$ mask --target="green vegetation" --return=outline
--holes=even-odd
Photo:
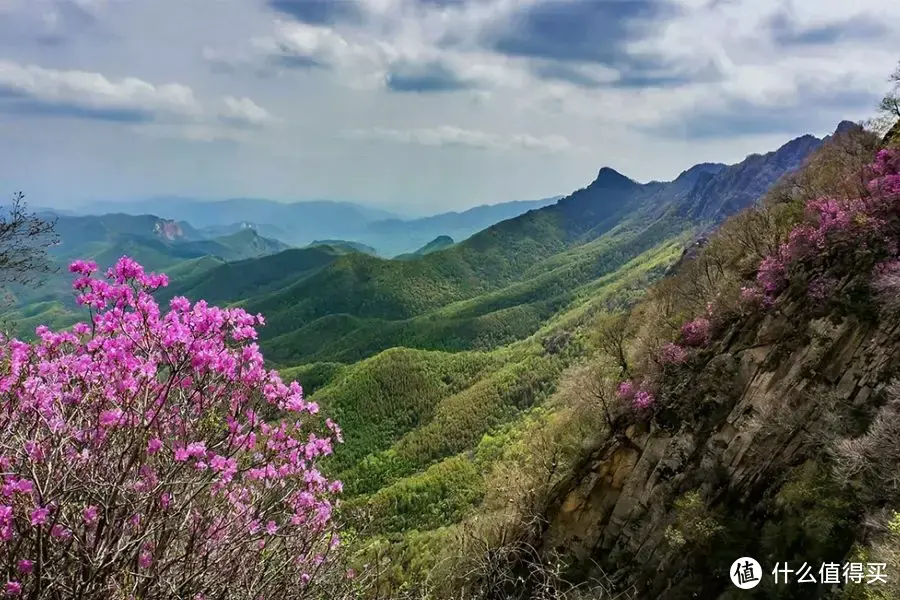
[[[686,176],[670,183],[638,184],[606,168],[591,185],[553,204],[497,224],[457,244],[445,236],[398,260],[382,259],[357,244],[332,241],[233,262],[220,261],[208,243],[184,243],[198,255],[171,257],[171,244],[162,241],[133,248],[149,254],[143,262],[171,272],[172,285],[156,294],[161,303],[178,294],[220,305],[237,305],[267,318],[259,338],[265,357],[288,379],[297,379],[323,411],[341,425],[346,440],[323,465],[325,472],[344,481],[345,501],[340,515],[363,532],[351,548],[363,556],[376,550],[389,556],[391,585],[406,585],[433,567],[440,551],[471,513],[520,519],[524,505],[507,506],[508,499],[526,496],[536,503],[584,453],[584,441],[605,428],[600,408],[573,391],[562,374],[594,354],[597,321],[640,300],[648,286],[663,277],[698,230],[715,221],[727,200],[742,208],[735,198],[755,199],[754,185],[769,184],[806,155],[795,149],[756,158],[738,167],[711,166],[706,187]],[[41,320],[66,316],[55,303],[35,305]],[[217,241],[226,245],[256,240],[254,232],[242,231]],[[98,257],[114,252],[107,242],[91,242]]]
[[[441,235],[420,248],[411,253],[403,254],[394,257],[395,260],[409,260],[435,252],[451,246],[456,242],[449,236]]]
[[[344,240],[316,240],[305,246],[308,248],[321,247],[336,254],[347,254],[357,252],[374,256],[378,255],[377,250],[370,246],[357,242]]]

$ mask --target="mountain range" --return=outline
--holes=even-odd
[[[343,427],[345,442],[323,468],[345,483],[344,518],[352,519],[356,509],[372,518],[365,524],[391,553],[398,585],[415,578],[408,556],[428,565],[444,544],[446,531],[478,507],[494,468],[527,437],[530,425],[558,418],[553,408],[543,403],[558,391],[565,374],[591,354],[605,319],[642,301],[650,286],[668,276],[724,220],[753,205],[779,181],[801,168],[831,140],[806,135],[735,164],[705,163],[690,167],[671,181],[638,182],[605,166],[588,185],[561,198],[493,206],[408,221],[340,209],[356,215],[357,235],[304,234],[305,243],[294,248],[260,234],[266,207],[253,217],[236,210],[217,221],[184,219],[190,211],[154,215],[59,216],[62,245],[52,250],[57,261],[91,257],[108,266],[122,252],[170,275],[170,285],[155,294],[162,306],[177,294],[218,305],[238,306],[267,318],[258,340],[269,365],[302,384],[306,394]],[[40,291],[27,291],[10,315],[26,335],[38,322],[61,328],[84,316],[59,299],[69,278],[60,276]],[[410,243],[427,232],[430,237],[391,260],[382,256]],[[494,219],[479,231],[466,235],[467,226]],[[269,225],[284,233],[291,229],[289,221]]]
[[[348,202],[320,201],[286,203],[260,199],[239,198],[224,200],[200,200],[176,197],[165,197],[123,202],[92,202],[74,209],[81,215],[100,215],[112,213],[122,213],[134,215],[151,214],[181,223],[190,223],[201,235],[210,237],[227,235],[250,227],[263,236],[278,239],[295,246],[303,246],[322,239],[343,240],[357,242],[374,248],[378,254],[386,257],[412,252],[440,235],[448,235],[460,241],[495,223],[553,203],[558,197],[532,201],[515,201],[475,207],[461,212],[450,212],[417,219],[403,219],[393,213]]]
[[[647,252],[661,252],[681,236],[693,235],[757,200],[780,176],[796,168],[824,141],[804,135],[767,154],[753,155],[736,165],[702,164],[688,170],[672,181],[640,184],[610,168],[602,168],[593,182],[557,202],[496,224],[456,244],[411,260],[388,260],[360,253],[342,254],[315,270],[304,269],[262,295],[241,285],[232,274],[237,265],[221,266],[176,283],[165,295],[183,294],[193,298],[203,296],[219,302],[238,302],[252,312],[266,314],[268,324],[261,336],[268,358],[283,364],[317,361],[353,362],[394,346],[453,351],[491,348],[531,335],[547,319],[571,303],[584,290]],[[260,265],[276,260],[277,256],[255,259]],[[248,271],[255,271],[254,260],[239,266]]]

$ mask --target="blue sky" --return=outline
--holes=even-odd
[[[826,134],[842,118],[870,117],[900,56],[900,4],[877,0],[225,0],[0,0],[0,184],[10,192],[22,188],[33,204],[61,206],[86,199],[139,197],[166,194],[206,197],[254,196],[288,200],[321,198],[348,199],[422,214],[508,200],[538,198],[569,192],[588,183],[605,164],[639,180],[670,179],[692,164],[707,161],[735,162],[752,152],[769,150],[802,133]]]

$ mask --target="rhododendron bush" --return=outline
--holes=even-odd
[[[341,432],[333,422],[320,420],[316,404],[306,401],[297,382],[286,385],[274,371],[267,370],[254,339],[263,319],[238,309],[221,309],[178,297],[164,315],[150,293],[168,283],[164,275],[148,274],[134,261],[123,257],[104,279],[95,276],[95,264],[77,261],[71,265],[78,302],[91,310],[92,318],[64,333],[38,327],[36,343],[0,338],[0,554],[6,578],[0,585],[5,594],[39,598],[297,598],[310,588],[337,539],[331,521],[333,502],[342,485],[321,475],[315,461],[330,453]],[[266,410],[288,416],[269,424],[259,417]]]
[[[759,289],[747,288],[746,296],[761,294],[764,298],[763,305],[770,305],[791,281],[791,269],[799,265],[823,269],[856,274],[872,269],[880,262],[897,259],[900,236],[900,152],[886,149],[878,153],[875,160],[868,168],[868,196],[856,199],[842,199],[824,198],[812,200],[806,204],[806,219],[792,229],[786,242],[782,244],[776,253],[765,258],[759,266],[757,277]],[[838,282],[829,275],[820,275],[811,280],[808,290],[812,299],[820,300],[832,293]]]

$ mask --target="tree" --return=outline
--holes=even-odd
[[[0,211],[0,287],[13,283],[26,285],[33,284],[39,274],[52,272],[54,268],[47,259],[46,249],[56,244],[58,240],[55,230],[56,220],[49,221],[28,212],[23,193],[17,192],[13,197],[11,204]]]
[[[900,142],[900,132],[897,124],[900,123],[900,63],[898,66],[888,79],[891,85],[891,89],[882,99],[878,108],[878,116],[871,120],[870,127],[880,135],[884,135],[885,143],[892,145]]]
[[[889,78],[892,88],[885,96],[880,103],[879,110],[893,119],[900,119],[900,64],[899,64]]]
[[[165,275],[147,274],[134,260],[122,258],[104,279],[93,277],[97,265],[79,260],[71,265],[78,303],[93,311],[90,323],[78,323],[68,332],[53,332],[41,325],[34,344],[0,338],[0,559],[7,595],[31,598],[241,600],[299,598],[318,593],[314,587],[337,541],[331,519],[334,498],[342,484],[325,478],[315,466],[341,439],[340,429],[330,420],[317,416],[319,406],[304,399],[299,383],[284,384],[277,372],[267,370],[254,340],[264,319],[237,308],[221,309],[178,296],[170,301],[171,310],[164,315],[150,294],[168,283]],[[270,407],[283,417],[270,422],[260,417]]]
[[[629,372],[628,353],[628,344],[634,334],[629,312],[621,312],[603,316],[598,324],[596,332],[596,341],[601,351],[607,355],[615,361],[620,371],[620,375],[627,376]]]

